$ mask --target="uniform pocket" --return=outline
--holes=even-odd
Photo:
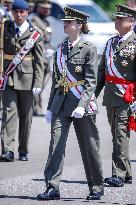
[[[28,67],[22,67],[21,65],[21,70],[23,73],[32,74],[33,72],[33,70]]]
[[[33,72],[33,70],[32,61],[30,61],[24,60],[23,62],[22,60],[20,67],[21,67],[21,71],[24,73],[28,74],[32,74]]]

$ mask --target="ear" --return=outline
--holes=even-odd
[[[26,18],[29,14],[29,11],[26,12]]]
[[[82,28],[82,24],[80,23],[78,23],[78,28],[81,29]]]
[[[27,10],[27,17],[29,14],[29,10]]]

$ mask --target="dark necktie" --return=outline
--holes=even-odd
[[[71,51],[73,47],[71,42],[69,45],[69,53]]]
[[[15,30],[16,32],[16,37],[19,38],[20,37],[19,32],[20,31],[18,27],[17,26]]]

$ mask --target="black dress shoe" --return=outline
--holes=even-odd
[[[60,199],[60,195],[59,191],[58,191],[53,188],[49,188],[42,194],[38,194],[37,196],[37,200],[59,200]]]
[[[132,184],[132,176],[127,177],[125,179],[125,183],[128,184]]]
[[[111,186],[116,187],[123,187],[124,185],[124,181],[121,177],[117,176],[111,176],[113,177],[105,178],[104,181],[105,183]]]
[[[0,161],[5,162],[13,162],[14,160],[14,153],[10,151],[8,151],[6,152],[0,156]]]
[[[19,153],[19,160],[22,161],[28,161],[28,157],[27,154],[25,154]]]
[[[102,195],[102,193],[101,192],[97,192],[95,193],[91,193],[87,196],[86,200],[100,200]]]

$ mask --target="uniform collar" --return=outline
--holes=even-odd
[[[134,32],[133,30],[131,34],[130,32],[128,36],[126,36],[126,35],[124,36],[128,38],[120,44],[122,45],[116,47],[115,53],[114,54],[118,52],[125,47],[131,42],[133,42],[134,43],[136,38],[136,34]]]
[[[118,35],[123,38],[120,39],[122,40],[120,41],[125,41],[133,32],[133,30],[130,31],[126,34],[122,36]]]
[[[81,38],[81,35],[78,39],[73,42],[73,43],[70,42],[68,38],[68,46],[69,48],[71,44],[73,45],[72,46],[73,48],[76,44],[77,43],[78,43]]]
[[[26,19],[23,24],[19,26],[14,22],[15,30],[18,26],[19,30],[19,35],[22,36],[25,31],[26,31],[29,26],[29,24]]]

